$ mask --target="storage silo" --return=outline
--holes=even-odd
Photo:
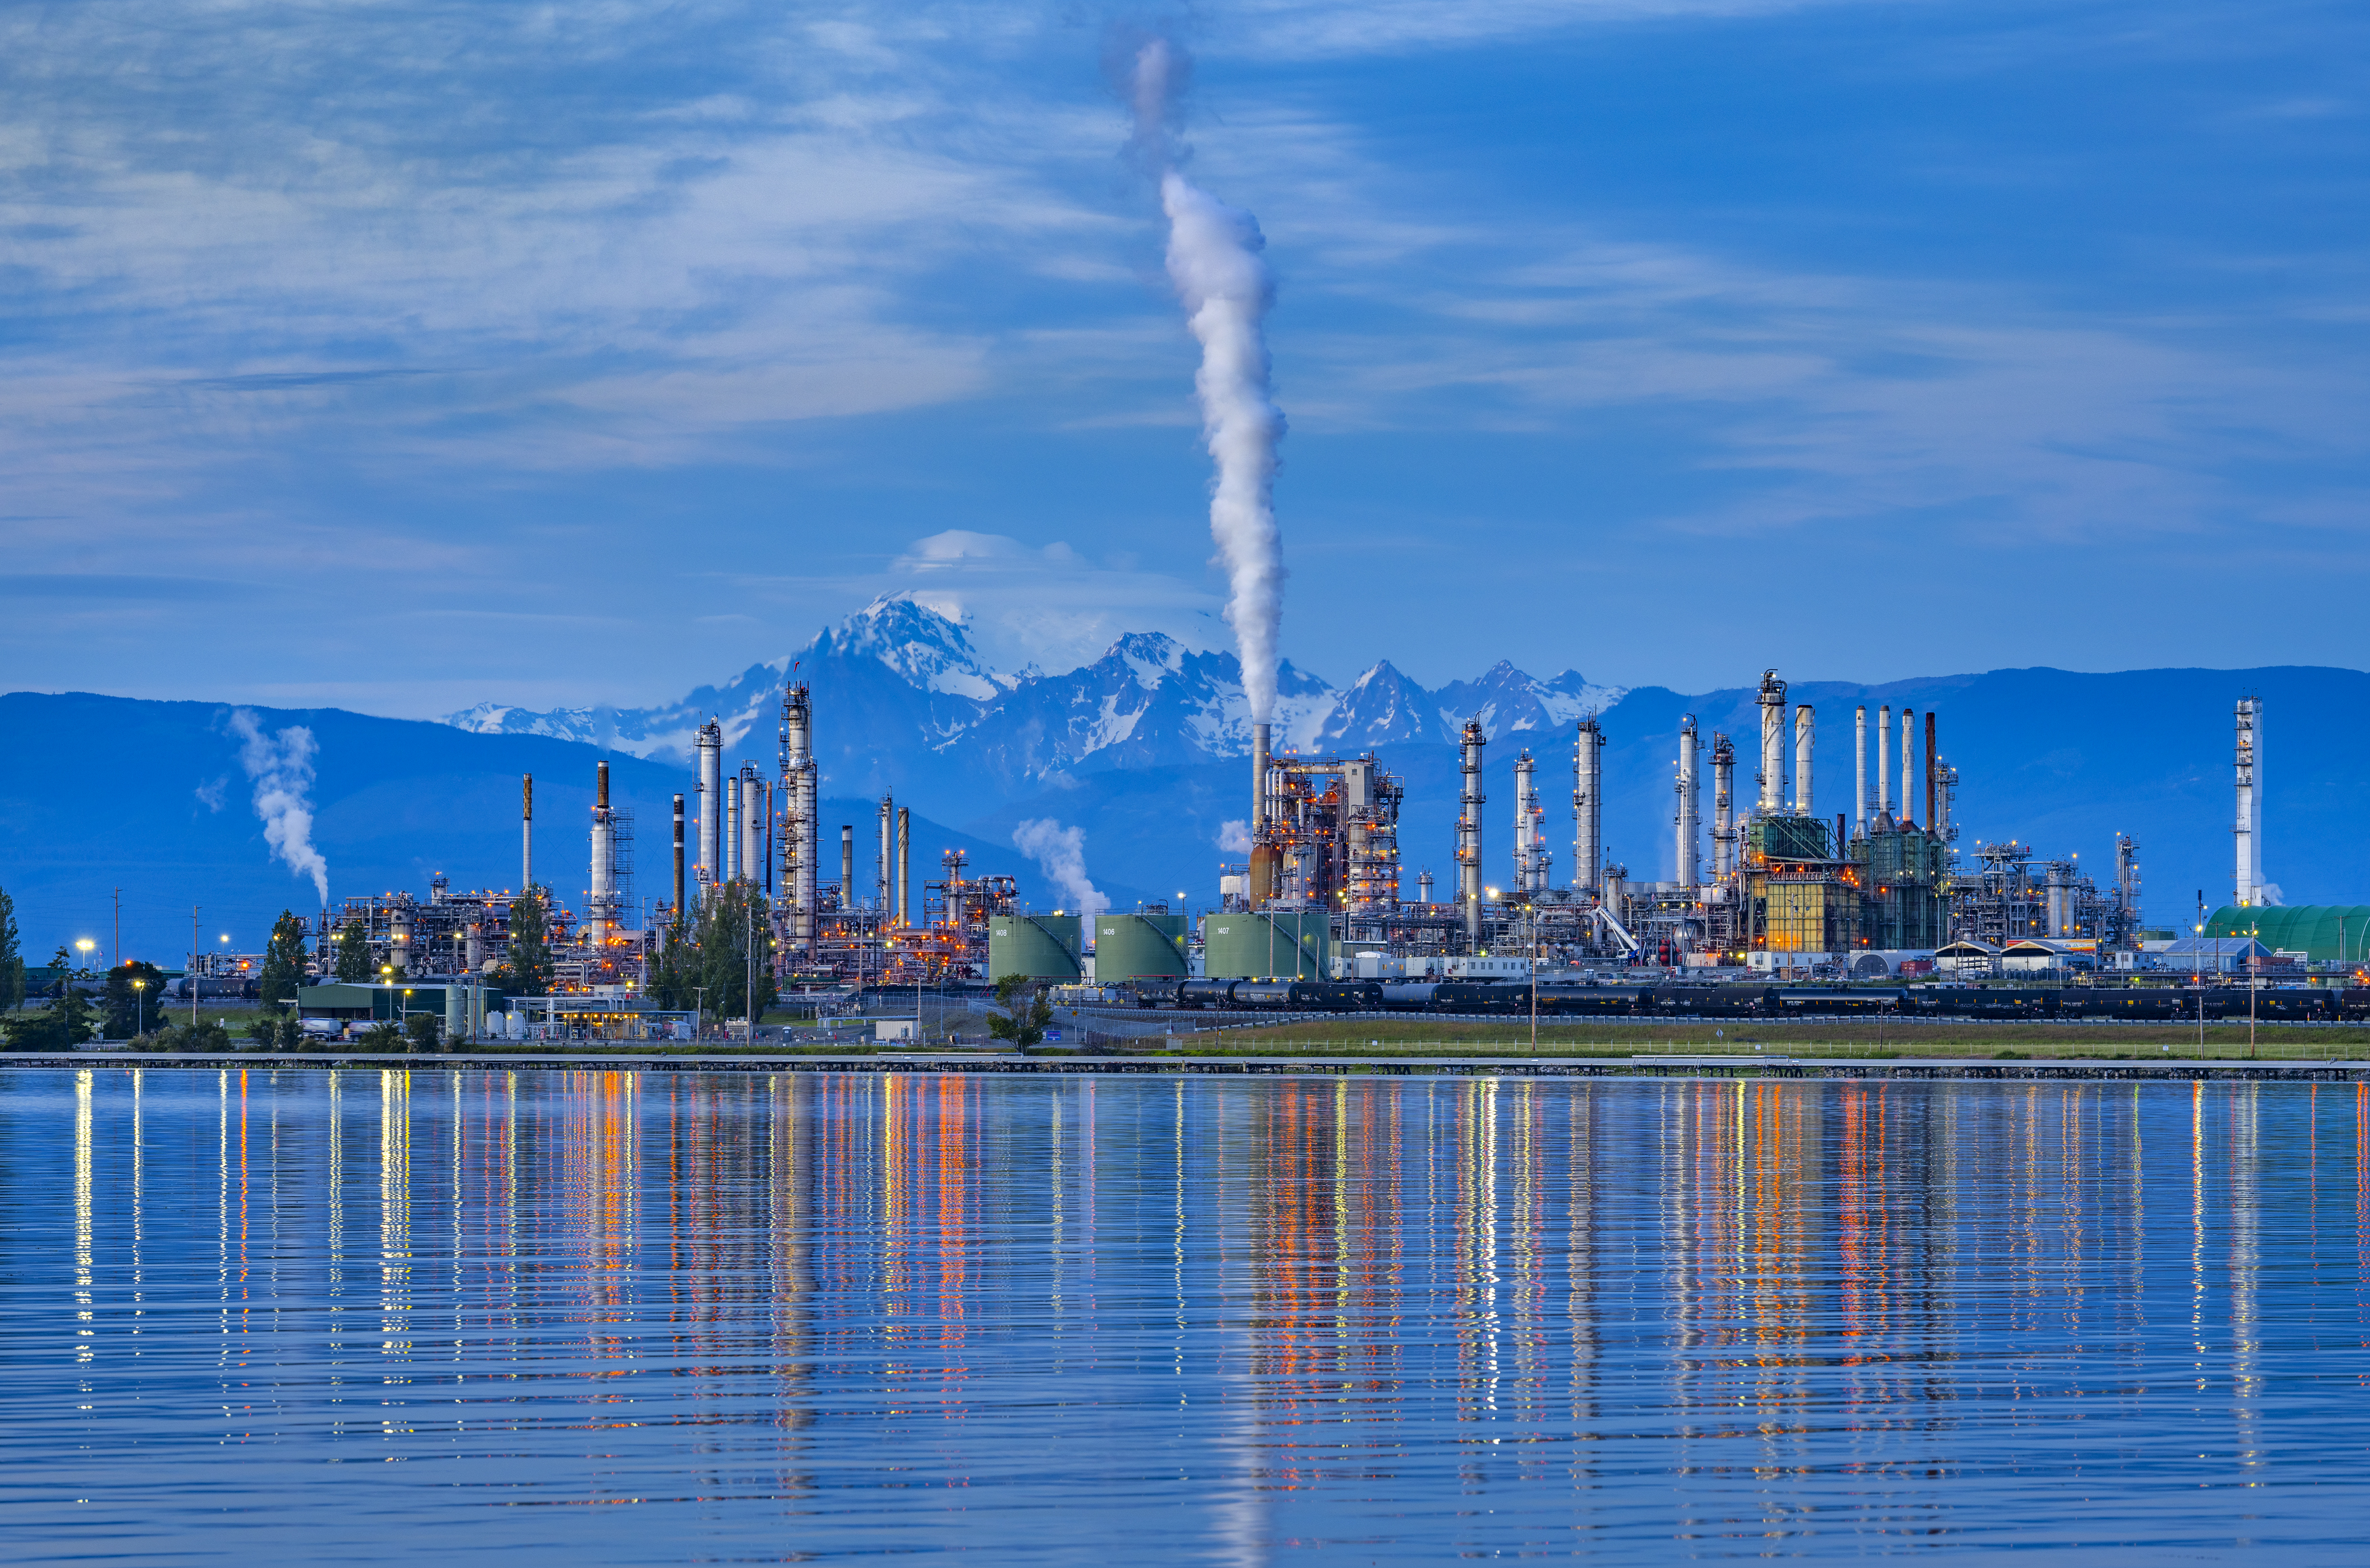
[[[1096,918],[1096,979],[1099,983],[1155,979],[1182,979],[1188,976],[1186,948],[1187,919],[1184,915],[1156,913],[1103,914]]]
[[[1327,913],[1313,910],[1218,914],[1204,917],[1204,974],[1213,979],[1294,978],[1318,980],[1327,977],[1330,936]]]
[[[1016,973],[1058,983],[1074,983],[1083,979],[1081,920],[1076,915],[1016,915],[994,917],[989,923],[989,972],[991,979]]]

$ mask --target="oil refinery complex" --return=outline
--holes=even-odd
[[[692,932],[708,901],[737,889],[781,991],[977,984],[1008,975],[1151,1002],[1285,1002],[1292,988],[1402,986],[1753,984],[2125,976],[2214,981],[2249,971],[2334,979],[2370,944],[2370,908],[2287,909],[2267,903],[2257,805],[2261,703],[2236,704],[2236,864],[2231,902],[2180,931],[2144,924],[2138,843],[2118,834],[2110,877],[2010,841],[1959,846],[1958,773],[1942,754],[1936,714],[1881,706],[1853,713],[1846,810],[1823,814],[1814,797],[1817,723],[1773,670],[1759,683],[1757,736],[1703,735],[1692,715],[1679,720],[1672,780],[1673,880],[1639,881],[1604,851],[1604,730],[1593,714],[1577,722],[1570,756],[1570,856],[1559,876],[1539,763],[1527,750],[1514,760],[1509,841],[1493,880],[1482,724],[1464,726],[1452,886],[1437,899],[1427,872],[1409,898],[1399,841],[1404,786],[1377,756],[1317,757],[1273,750],[1267,725],[1253,728],[1248,859],[1219,867],[1215,907],[1198,913],[1160,905],[1091,912],[1026,908],[1012,876],[974,872],[958,849],[916,873],[910,811],[884,795],[870,823],[823,823],[819,804],[813,692],[801,681],[784,692],[775,758],[727,769],[720,725],[698,730],[695,790],[673,796],[667,897],[633,899],[635,822],[609,801],[608,764],[599,765],[582,907],[569,909],[545,889],[553,1007],[636,1006],[670,931]],[[422,900],[407,892],[348,899],[314,928],[320,973],[365,971],[376,984],[475,993],[509,954],[512,891],[452,890],[439,876]],[[533,778],[522,792],[522,887],[535,887]],[[339,943],[365,943],[367,961],[339,963]],[[1740,799],[1736,772],[1740,738],[1754,767]],[[481,1026],[474,1000],[455,1025]]]

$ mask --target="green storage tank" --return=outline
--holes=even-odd
[[[1189,975],[1185,951],[1187,921],[1184,915],[1152,913],[1104,914],[1096,918],[1096,979],[1098,984],[1152,979],[1182,979]]]
[[[1071,984],[1083,979],[1081,919],[1074,915],[1018,915],[993,917],[989,926],[990,979],[1016,973],[1034,979]]]
[[[1327,979],[1329,947],[1329,922],[1322,910],[1213,914],[1204,918],[1204,974],[1210,979]]]

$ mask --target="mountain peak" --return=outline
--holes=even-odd
[[[980,660],[961,624],[904,593],[881,595],[818,635],[808,650],[813,656],[872,657],[915,686],[985,702],[1010,686]]]

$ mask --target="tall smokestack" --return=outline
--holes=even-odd
[[[2249,908],[2263,903],[2259,768],[2261,726],[2261,702],[2249,696],[2236,704],[2236,867],[2234,880],[2235,902]]]
[[[879,843],[877,875],[877,907],[885,918],[892,920],[895,917],[893,879],[894,828],[894,804],[892,793],[885,792],[878,808]]]
[[[1892,711],[1888,704],[1881,706],[1874,737],[1877,771],[1877,814],[1880,820],[1890,818],[1896,815],[1894,798],[1892,791],[1890,753]]]
[[[531,773],[523,775],[523,854],[521,886],[522,895],[535,887],[533,876],[532,831],[533,815],[533,781]]]
[[[1856,765],[1855,829],[1863,835],[1867,832],[1870,814],[1868,742],[1869,738],[1869,715],[1864,704],[1856,707],[1855,723],[1855,760]]]
[[[840,830],[842,862],[839,907],[843,914],[857,907],[854,878],[856,862],[854,845],[854,830],[852,824],[843,824]]]
[[[1602,824],[1602,752],[1606,740],[1593,714],[1579,721],[1574,755],[1574,789],[1575,850],[1572,889],[1576,896],[1593,895],[1599,889],[1603,854]]]
[[[1250,829],[1252,842],[1248,869],[1248,894],[1252,908],[1259,908],[1276,895],[1280,854],[1269,833],[1271,797],[1269,777],[1271,762],[1270,725],[1264,721],[1254,723],[1252,754],[1253,793]]]
[[[1939,817],[1938,813],[1938,744],[1936,714],[1929,709],[1925,715],[1925,775],[1926,819],[1929,832],[1939,832]]]
[[[686,921],[685,898],[685,798],[681,793],[673,795],[673,911],[675,921],[679,923]]]
[[[1478,951],[1481,941],[1482,860],[1483,826],[1480,808],[1487,799],[1482,791],[1483,752],[1488,740],[1478,720],[1469,721],[1463,731],[1460,806],[1456,855],[1459,876],[1459,898],[1462,905],[1468,952]]]
[[[911,890],[910,808],[900,807],[897,811],[896,826],[897,890],[896,899],[899,924],[909,927],[915,924]]]
[[[1784,786],[1783,727],[1787,684],[1777,678],[1774,670],[1766,670],[1757,698],[1761,720],[1761,747],[1757,812],[1770,818],[1783,812]]]
[[[1812,777],[1815,715],[1812,704],[1799,704],[1795,715],[1796,758],[1796,794],[1794,807],[1796,815],[1807,818],[1813,815]]]
[[[1715,795],[1714,849],[1714,882],[1725,885],[1734,874],[1736,840],[1733,822],[1733,783],[1734,750],[1728,735],[1714,732],[1712,750]]]
[[[1688,715],[1682,717],[1679,738],[1680,749],[1677,760],[1674,864],[1680,897],[1693,900],[1699,882],[1699,805],[1697,777],[1699,745],[1696,715]]]

